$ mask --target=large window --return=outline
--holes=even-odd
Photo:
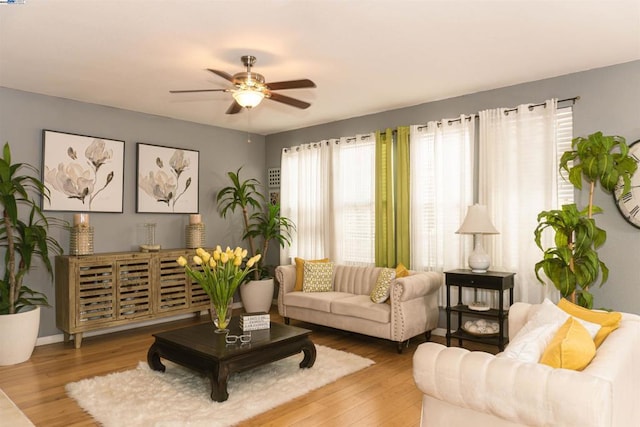
[[[314,259],[328,257],[337,263],[357,265],[374,265],[374,175],[375,139],[371,133],[350,138],[333,139],[291,148],[283,150],[281,166],[281,195],[282,213],[293,220],[297,228],[292,244],[281,252],[281,263],[289,263],[292,256]]]
[[[342,260],[344,264],[357,265],[374,265],[375,211],[375,139],[371,137],[354,138],[344,139],[334,147],[334,162],[336,179],[333,186],[334,190],[335,223],[337,243],[336,248],[336,257]]]

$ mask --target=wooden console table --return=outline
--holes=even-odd
[[[189,260],[194,253],[193,249],[170,249],[152,253],[134,252],[120,252],[78,256],[56,256],[55,261],[56,307],[56,323],[58,328],[65,332],[65,342],[74,337],[76,348],[80,348],[84,332],[176,315],[206,310],[209,306],[209,298],[199,284],[193,283],[176,262],[178,256],[185,256]]]

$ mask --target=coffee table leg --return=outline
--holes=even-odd
[[[310,368],[314,365],[316,357],[316,349],[314,345],[310,339],[306,339],[302,345],[302,350],[304,353],[304,357],[302,361],[299,365],[300,368]]]
[[[218,402],[222,402],[228,399],[227,383],[229,374],[229,370],[225,363],[218,365],[217,370],[215,369],[211,372],[210,376],[211,384],[211,399]]]
[[[160,358],[159,351],[158,347],[156,343],[151,345],[148,351],[147,358],[148,365],[154,370],[158,371],[165,372],[166,367],[161,363]]]

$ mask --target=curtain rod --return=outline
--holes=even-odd
[[[571,102],[573,106],[579,99],[580,101],[580,96],[576,96],[574,97],[568,98],[556,101],[559,103],[566,102]],[[455,119],[451,119],[445,120],[448,124],[450,124],[458,122],[462,122],[460,118]],[[540,103],[536,104],[533,104],[528,107],[531,109],[541,106],[545,106],[547,103]],[[508,109],[504,111],[505,115],[511,112],[517,111],[517,108],[511,108],[513,109]],[[477,113],[466,117],[470,120],[472,117],[478,119],[479,117]],[[427,127],[427,125],[422,126],[418,126],[417,130],[421,130]],[[444,120],[437,121],[439,127],[441,126]]]

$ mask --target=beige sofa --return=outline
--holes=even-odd
[[[430,339],[430,331],[437,327],[439,314],[438,301],[438,291],[444,282],[443,274],[432,272],[411,272],[409,276],[392,280],[390,291],[390,304],[371,302],[370,295],[381,269],[376,267],[363,267],[336,265],[333,274],[333,290],[329,292],[310,292],[294,291],[296,276],[296,265],[284,265],[276,268],[276,278],[279,283],[278,311],[288,325],[290,319],[294,319],[390,340],[398,342],[398,352],[401,352],[403,343],[412,337],[424,333]]]
[[[619,328],[613,331],[597,350],[595,357],[583,371],[554,369],[546,365],[457,348],[430,343],[420,345],[413,356],[413,374],[417,386],[423,393],[422,426],[545,426],[616,427],[637,426],[640,419],[640,398],[638,392],[640,381],[640,316],[623,313]],[[538,305],[515,303],[509,311],[509,336],[511,340],[536,311]]]

